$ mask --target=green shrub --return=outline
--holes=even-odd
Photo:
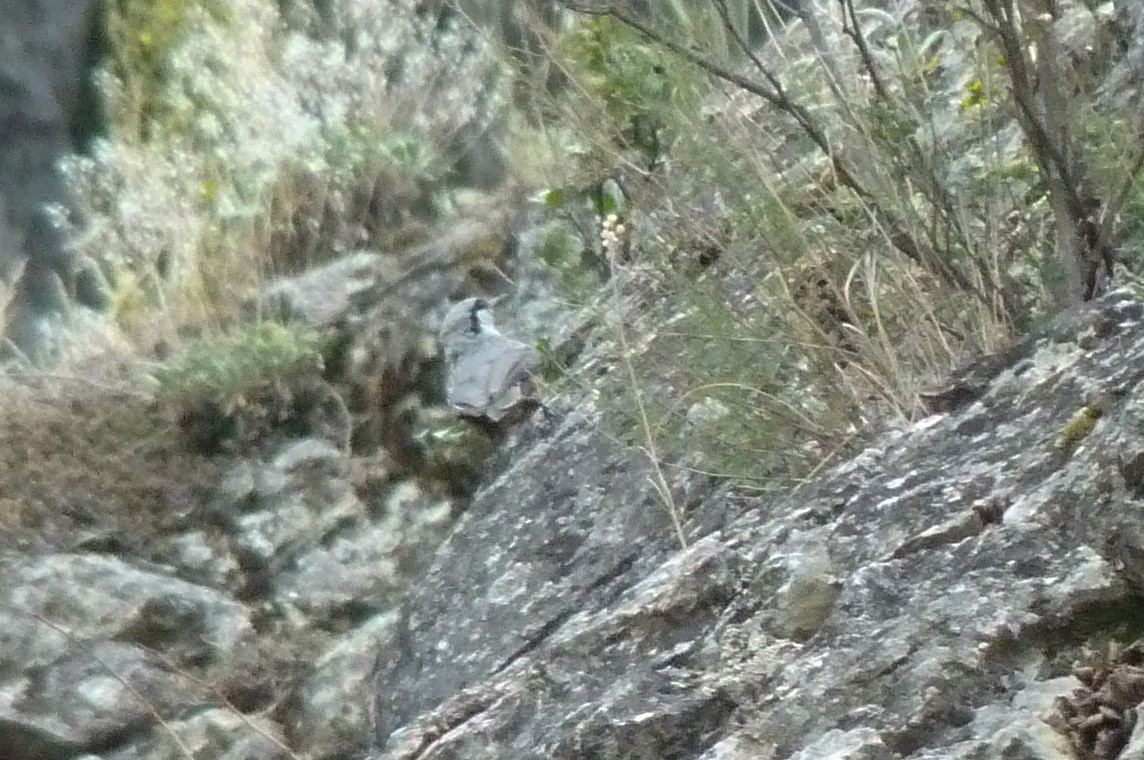
[[[612,147],[637,152],[645,166],[653,166],[664,157],[681,128],[695,128],[690,118],[698,112],[701,93],[700,79],[695,69],[664,50],[650,43],[635,31],[607,17],[594,17],[578,25],[560,38],[559,54],[567,59],[573,77],[584,89],[572,97],[578,101],[572,106],[584,106],[581,93],[597,101],[591,106],[601,107],[606,120],[596,123],[597,128],[611,129],[610,142]]]
[[[111,72],[120,84],[120,102],[115,104],[116,122],[125,133],[144,140],[150,139],[153,124],[170,120],[174,116],[172,104],[164,97],[170,71],[167,59],[171,52],[188,35],[195,14],[204,13],[215,22],[228,25],[234,22],[228,3],[224,0],[109,0],[105,14],[106,33],[112,55]]]
[[[156,374],[164,395],[176,400],[198,397],[211,397],[227,404],[240,402],[242,398],[258,388],[318,372],[321,368],[321,336],[312,329],[269,322],[244,325],[231,334],[199,338],[186,343],[179,352],[161,367]]]
[[[201,338],[189,342],[156,372],[160,387],[160,398],[173,413],[184,441],[190,449],[209,454],[220,453],[282,433],[309,434],[309,414],[328,394],[320,380],[322,340],[319,334],[307,328],[265,322],[242,326],[232,333]]]
[[[626,26],[618,16],[584,16],[557,46],[573,82],[556,114],[553,176],[574,178],[565,188],[591,187],[603,177],[624,173],[636,243],[620,299],[600,299],[611,324],[625,323],[617,349],[635,373],[608,376],[601,398],[627,440],[676,462],[751,480],[797,478],[858,440],[878,420],[905,420],[923,412],[916,392],[974,354],[997,349],[1014,333],[1050,311],[1062,272],[1052,250],[1053,230],[1042,159],[1015,118],[1012,83],[997,41],[967,18],[938,12],[918,25],[865,6],[844,23],[822,5],[806,10],[816,24],[798,22],[746,66],[729,51],[728,35],[697,4],[678,0]],[[1119,178],[1134,141],[1117,118],[1078,108],[1084,153],[1103,198]],[[541,248],[557,271],[567,270],[568,252],[554,245]]]

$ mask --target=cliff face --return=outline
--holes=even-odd
[[[58,0],[4,0],[0,5],[0,108],[0,188],[9,222],[22,233],[39,204],[66,201],[62,182],[54,166],[68,153],[82,146],[97,125],[96,99],[90,73],[99,42],[95,2],[62,2]],[[0,252],[0,266],[7,268],[15,253],[9,250]]]
[[[79,259],[62,234],[55,229],[59,220],[45,210],[45,203],[70,207],[70,195],[59,165],[66,156],[84,148],[99,127],[100,109],[91,71],[101,47],[99,3],[86,0],[78,2],[7,0],[0,2],[0,281],[11,281],[21,263],[26,260],[19,299],[24,315],[8,319],[5,333],[23,350],[37,352],[46,320],[64,310],[76,289],[74,281]],[[96,306],[95,297],[80,298],[87,306]]]
[[[480,37],[441,1],[236,0],[162,6],[191,10],[138,89],[111,85],[112,102],[134,125],[70,166],[79,215],[99,217],[69,249],[61,229],[38,226],[40,204],[69,198],[54,164],[82,142],[90,124],[82,101],[93,3],[0,0],[0,185],[11,230],[0,232],[0,271],[31,241],[46,245],[22,305],[32,343],[41,340],[43,317],[72,296],[62,281],[80,254],[173,281],[181,271],[213,277],[202,290],[232,298],[236,319],[275,317],[325,333],[333,346],[304,378],[276,377],[257,394],[207,395],[198,448],[157,398],[157,366],[170,372],[184,346],[161,343],[153,356],[124,353],[59,373],[0,377],[0,755],[4,760],[222,758],[751,758],[1104,758],[1144,756],[1144,621],[1144,404],[1144,307],[1127,291],[1114,292],[921,395],[931,414],[874,439],[865,450],[778,497],[733,489],[703,473],[702,437],[678,436],[684,455],[653,470],[639,444],[617,439],[613,416],[633,415],[611,327],[628,318],[648,393],[691,399],[674,345],[643,338],[691,307],[670,290],[680,280],[707,278],[720,305],[755,299],[765,257],[752,255],[748,269],[714,267],[731,233],[680,246],[676,281],[647,272],[649,241],[674,234],[651,214],[631,216],[637,235],[606,284],[586,275],[590,296],[618,281],[616,295],[571,319],[541,258],[551,220],[512,188],[461,203],[455,185],[486,188],[504,179],[502,67]],[[509,290],[511,335],[545,340],[573,380],[494,454],[441,406],[442,368],[434,318],[457,296]],[[537,55],[531,17],[494,1],[472,4],[520,55]],[[1102,95],[1122,101],[1137,91],[1144,45],[1136,34]],[[243,255],[269,258],[295,275],[246,290],[227,268]],[[751,383],[764,372],[754,339],[733,344]],[[1139,30],[1144,11],[1133,2],[1099,6]],[[714,402],[687,410],[688,422],[738,415]],[[127,304],[150,293],[123,276],[116,296]],[[601,245],[594,216],[568,242]],[[202,364],[214,371],[235,357],[215,345]],[[715,365],[710,345],[699,344],[699,370]],[[124,379],[108,363],[146,366]],[[155,312],[115,315],[158,323]]]
[[[1081,312],[1061,317],[1042,335],[962,375],[965,392],[955,407],[886,437],[780,502],[709,489],[692,477],[675,492],[689,546],[680,550],[665,510],[634,460],[594,431],[590,413],[572,412],[552,432],[533,432],[505,455],[506,471],[479,493],[410,600],[393,643],[383,651],[377,689],[377,758],[719,758],[1066,757],[1071,739],[1080,756],[1114,757],[1130,735],[1144,690],[1139,649],[1115,650],[1141,637],[1141,457],[1144,308],[1122,291]],[[1095,660],[1097,669],[1075,671],[1073,663]]]
[[[880,437],[861,453],[780,500],[728,490],[697,474],[669,469],[665,478],[687,546],[683,547],[641,453],[610,438],[591,399],[556,400],[555,418],[535,417],[480,471],[487,480],[457,521],[454,501],[334,442],[298,427],[240,455],[205,457],[149,441],[163,431],[139,389],[4,393],[2,532],[0,755],[17,760],[93,755],[111,760],[188,757],[445,758],[889,758],[1070,757],[1115,758],[1122,747],[1140,752],[1137,715],[1144,690],[1140,611],[1144,574],[1141,381],[1144,377],[1144,306],[1122,290],[1057,321],[1004,354],[970,367],[932,397],[944,410]],[[101,456],[91,446],[113,421],[122,440],[117,456]],[[348,274],[365,277],[364,259]]]

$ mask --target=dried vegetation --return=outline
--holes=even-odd
[[[579,22],[550,43],[568,86],[549,106],[555,116],[546,126],[555,158],[550,167],[558,215],[570,216],[570,206],[589,207],[603,220],[597,191],[606,180],[622,185],[633,256],[612,265],[634,307],[625,312],[639,391],[647,397],[658,449],[670,462],[769,488],[787,489],[879,427],[925,416],[924,392],[956,366],[999,349],[1057,311],[1101,293],[1135,264],[1130,254],[1144,146],[1101,79],[1125,59],[1125,19],[1104,5],[1000,1],[900,4],[895,10],[843,0],[801,4],[800,9],[717,0],[711,3],[673,3],[643,15],[624,3],[568,2]],[[632,429],[630,395],[615,406],[622,428]],[[584,240],[584,268],[597,257],[592,240]]]

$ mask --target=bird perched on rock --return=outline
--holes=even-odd
[[[540,359],[535,349],[519,341],[507,337],[496,329],[491,313],[492,301],[480,298],[468,298],[452,306],[443,320],[440,333],[447,363],[446,397],[449,404],[463,416],[496,424],[513,422],[524,418],[540,406],[533,378]]]

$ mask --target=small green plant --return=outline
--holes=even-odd
[[[988,87],[981,78],[975,78],[965,86],[965,95],[960,104],[961,110],[965,111],[986,106],[1000,97],[1000,89],[996,87]]]
[[[126,133],[144,140],[149,139],[153,123],[170,118],[173,112],[163,95],[169,71],[167,57],[173,48],[183,40],[190,29],[194,14],[202,12],[218,23],[231,24],[233,19],[229,4],[223,0],[113,0],[107,4],[105,31],[112,54],[111,71],[120,84],[119,101],[116,105],[117,120]]]
[[[378,125],[365,122],[348,121],[329,126],[324,130],[325,162],[335,174],[344,173],[351,177],[361,173],[365,169],[379,170],[383,168],[401,172],[418,179],[430,176],[436,170],[439,160],[432,145],[427,141],[399,131],[385,129]]]
[[[322,364],[320,335],[308,328],[265,322],[244,326],[227,335],[205,337],[190,342],[156,374],[162,397],[175,412],[182,435],[190,447],[204,453],[217,453],[289,428],[300,415],[305,415],[308,393],[318,380]]]
[[[600,272],[585,257],[585,243],[572,227],[564,221],[556,221],[546,226],[542,231],[537,253],[542,261],[558,276],[561,287],[571,298],[580,299],[590,294],[599,281]]]
[[[650,43],[636,32],[608,17],[597,17],[577,26],[561,38],[561,52],[566,58],[576,80],[601,103],[609,124],[615,127],[610,141],[622,150],[635,150],[640,156],[644,166],[654,167],[664,158],[679,131],[690,123],[689,115],[697,113],[701,89],[694,69],[663,49]]]
[[[175,399],[206,396],[235,403],[253,390],[268,384],[319,371],[321,367],[321,336],[311,329],[270,322],[263,322],[243,327],[228,335],[201,338],[188,342],[180,352],[156,373],[164,394]]]
[[[1084,406],[1075,413],[1058,435],[1054,443],[1054,447],[1059,450],[1068,451],[1076,447],[1088,434],[1103,415],[1103,410],[1097,406]]]

